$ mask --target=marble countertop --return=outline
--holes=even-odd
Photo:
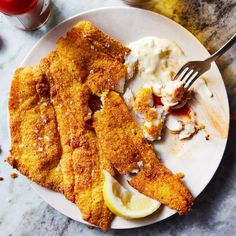
[[[8,23],[4,16],[0,14],[0,143],[1,147],[0,160],[0,176],[4,178],[0,183],[0,236],[10,235],[14,236],[21,235],[48,235],[52,236],[63,235],[104,235],[101,231],[95,228],[91,229],[85,225],[72,220],[63,215],[48,205],[33,191],[28,180],[22,174],[16,179],[11,179],[10,174],[14,172],[4,160],[7,156],[10,144],[8,135],[7,118],[7,103],[10,84],[14,71],[20,64],[32,46],[50,29],[63,20],[77,13],[94,8],[108,6],[122,6],[126,4],[119,0],[72,0],[68,1],[53,0],[53,14],[46,26],[34,32],[24,32],[16,29]],[[214,177],[206,188],[196,200],[193,210],[186,216],[181,217],[175,215],[159,223],[132,230],[111,230],[105,235],[203,235],[236,235],[236,151],[235,147],[236,133],[236,108],[236,46],[217,62],[224,79],[229,97],[231,112],[231,124],[228,144],[221,164]],[[153,0],[144,7],[170,17],[187,28],[212,52],[225,42],[228,38],[236,32],[236,0],[223,1],[219,0],[210,1],[200,0]]]

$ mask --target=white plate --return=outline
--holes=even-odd
[[[213,176],[222,158],[226,144],[228,134],[229,122],[229,109],[227,96],[224,84],[222,78],[215,63],[207,74],[208,84],[214,94],[213,98],[206,97],[200,87],[196,83],[197,97],[197,101],[193,104],[194,108],[197,112],[199,121],[207,126],[207,131],[210,135],[210,141],[205,140],[205,132],[201,131],[192,139],[188,141],[179,141],[175,135],[170,135],[162,142],[155,145],[156,149],[160,155],[163,162],[174,172],[181,172],[185,173],[184,181],[196,198],[206,186]],[[92,21],[111,36],[119,40],[125,44],[145,36],[156,36],[162,38],[167,38],[176,42],[184,51],[189,59],[205,59],[209,54],[196,38],[185,29],[176,23],[167,18],[155,13],[135,8],[125,8],[108,8],[98,9],[83,13],[70,18],[58,25],[44,36],[34,47],[27,56],[22,65],[32,65],[38,63],[41,57],[45,56],[49,51],[53,49],[56,41],[59,37],[65,35],[68,30],[76,23],[80,20],[85,19]],[[46,189],[32,183],[35,190],[41,197],[53,207],[65,215],[75,220],[86,223],[82,220],[80,212],[76,206],[64,198],[63,195]],[[153,215],[144,219],[134,220],[125,220],[117,216],[112,223],[111,228],[132,228],[146,225],[163,220],[175,213],[175,212],[164,206],[160,211]]]

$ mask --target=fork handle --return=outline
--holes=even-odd
[[[209,63],[210,63],[217,60],[220,56],[221,56],[230,48],[236,43],[236,34],[234,34],[228,42],[227,42],[217,51],[207,59],[205,61]]]

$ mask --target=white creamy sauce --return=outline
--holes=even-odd
[[[174,76],[181,66],[186,62],[186,58],[184,53],[178,45],[171,41],[167,39],[161,39],[154,37],[146,37],[131,43],[128,45],[132,52],[126,59],[126,63],[125,63],[128,67],[128,74],[134,74],[132,69],[136,63],[137,58],[138,60],[138,72],[136,78],[140,84],[139,88],[144,85],[151,87],[155,95],[162,97],[164,106],[167,110],[172,106],[176,105],[179,101],[181,97],[175,95],[182,95],[177,91],[183,90],[181,81],[172,81]],[[138,88],[132,88],[135,90]]]
[[[161,89],[165,86],[166,82],[170,81],[173,76],[178,70],[186,61],[186,58],[182,50],[173,42],[167,39],[161,39],[154,37],[146,37],[137,41],[130,43],[129,47],[134,55],[138,58],[138,64],[139,66],[138,73],[144,83],[148,83],[148,84],[153,87],[154,94],[161,97]]]

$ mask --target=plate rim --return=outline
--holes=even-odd
[[[101,7],[88,10],[75,14],[67,18],[60,22],[40,37],[40,39],[33,45],[20,64],[20,67],[28,66],[25,64],[28,58],[38,45],[50,34],[62,25],[78,17],[88,14],[94,13],[100,11],[106,11],[119,10],[117,9],[124,10],[129,10],[134,11],[145,12],[152,15],[157,15],[165,20],[170,22],[183,31],[189,35],[192,39],[196,41],[201,48],[210,56],[211,55],[206,48],[200,41],[198,38],[197,38],[189,31],[181,25],[173,20],[165,16],[150,10],[126,6],[110,6],[106,7]],[[222,75],[215,61],[213,64],[219,75],[222,82],[226,97],[227,107],[225,107],[228,116],[227,123],[227,136],[224,141],[224,145],[221,157],[219,162],[211,176],[205,186],[198,194],[195,199],[204,191],[213,178],[222,161],[227,145],[228,141],[230,124],[230,111],[228,94],[226,88]],[[37,188],[39,187],[49,190],[41,186],[40,186],[34,182],[27,179],[35,192],[48,204],[56,210],[67,217],[72,219],[78,222],[88,225],[93,225],[88,222],[81,219],[81,221],[72,217],[67,215],[49,203]],[[143,224],[126,227],[110,227],[110,229],[129,229],[138,228],[160,222],[169,218],[176,214],[178,212],[174,212],[174,213],[170,215],[166,218],[159,221],[154,222],[150,222]]]

